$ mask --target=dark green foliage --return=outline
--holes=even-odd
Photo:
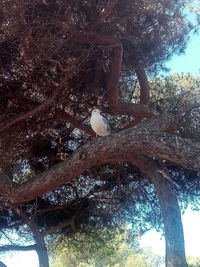
[[[106,88],[110,67],[112,53],[110,48],[92,45],[77,40],[70,31],[63,30],[61,26],[63,22],[73,26],[79,31],[87,31],[107,1],[101,0],[75,0],[65,1],[61,0],[33,1],[20,0],[16,1],[4,0],[1,4],[1,10],[0,23],[2,28],[0,46],[0,120],[6,122],[18,115],[26,113],[47,100],[55,89],[55,83],[63,82],[63,89],[53,103],[46,109],[11,127],[6,133],[1,134],[0,159],[0,167],[15,183],[22,183],[29,180],[63,160],[59,155],[63,153],[67,157],[80,146],[91,140],[89,136],[57,118],[58,111],[64,111],[81,122],[87,123],[91,110],[97,103],[98,97],[102,97],[104,107],[107,107]],[[86,229],[85,234],[96,240],[92,229],[102,229],[106,226],[112,228],[120,223],[129,222],[132,226],[132,232],[137,231],[139,235],[152,227],[158,229],[162,228],[162,224],[157,196],[151,181],[132,165],[127,163],[112,165],[107,165],[89,170],[77,179],[28,203],[23,204],[20,208],[37,223],[41,231],[46,231],[60,222],[75,217],[75,225],[76,231],[82,231]],[[165,61],[170,58],[172,54],[184,50],[189,33],[193,28],[191,24],[185,20],[181,10],[190,2],[182,0],[177,1],[165,0],[137,1],[125,0],[119,2],[112,12],[96,30],[97,33],[115,37],[120,40],[124,48],[122,72],[120,79],[120,96],[127,101],[138,102],[137,95],[137,80],[135,74],[135,68],[140,65],[148,70],[149,74],[153,75],[164,67]],[[151,106],[160,111],[167,111],[176,112],[181,105],[192,100],[187,96],[186,100],[182,101],[182,96],[187,90],[192,91],[192,97],[199,82],[199,77],[174,75],[164,79],[151,80],[152,94]],[[197,174],[190,171],[185,171],[176,166],[171,167],[167,161],[174,179],[181,187],[177,190],[183,203],[187,203],[197,197],[199,190],[199,182]],[[179,130],[182,137],[198,139],[200,135],[197,126],[198,112],[196,110],[185,116],[180,125]],[[4,229],[11,224],[20,234],[29,232],[22,225],[22,221],[5,207],[0,210],[1,221],[0,228]],[[123,128],[131,119],[128,115],[109,117],[113,124],[118,130]],[[69,225],[62,229],[63,236],[73,235],[72,227]],[[54,210],[58,206],[63,206],[63,209]]]

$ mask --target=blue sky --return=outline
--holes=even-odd
[[[190,42],[189,42],[184,54],[180,56],[176,55],[166,64],[167,67],[171,69],[172,72],[181,72],[186,73],[190,72],[191,73],[200,74],[200,34],[194,34],[196,35],[191,35],[191,37]]]

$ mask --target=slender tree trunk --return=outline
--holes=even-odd
[[[47,251],[46,247],[42,246],[44,247],[38,246],[38,249],[36,251],[38,255],[39,261],[39,266],[42,267],[49,267],[49,264]]]
[[[39,262],[39,266],[42,267],[49,267],[49,262],[47,250],[43,234],[39,231],[39,229],[35,223],[28,218],[26,214],[25,214],[17,207],[14,208],[14,209],[16,213],[20,216],[29,227],[33,234],[34,239],[36,244],[36,251],[38,255]]]
[[[170,179],[169,175],[168,170],[161,165],[155,161],[143,156],[137,156],[132,159],[132,162],[138,166],[153,182],[155,186],[159,199],[160,207],[163,218],[165,235],[166,253],[165,259],[166,267],[186,267],[188,266],[186,261],[185,252],[184,238],[182,222],[181,218],[181,214],[178,202],[175,191],[172,184],[168,179]]]
[[[160,177],[155,177],[157,178],[152,179],[155,185],[158,195],[160,204],[161,212],[163,217],[165,234],[166,252],[166,267],[184,267],[188,266],[186,262],[185,252],[184,239],[183,229],[180,210],[176,195],[171,183],[167,180]]]
[[[7,267],[4,263],[0,261],[0,267]]]
[[[36,252],[37,252],[39,260],[39,266],[42,267],[49,267],[49,263],[47,249],[45,243],[44,238],[42,234],[36,231],[32,232],[34,233],[34,238],[36,242],[37,246]]]

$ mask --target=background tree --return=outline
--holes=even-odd
[[[82,267],[80,266],[90,267],[94,266],[99,267],[107,267],[111,266],[118,267],[127,267],[131,266],[142,267],[159,267],[164,262],[164,258],[163,258],[152,253],[150,249],[143,250],[139,248],[138,243],[138,236],[131,236],[132,241],[130,245],[130,236],[131,232],[124,227],[120,229],[101,229],[93,228],[86,231],[75,234],[75,239],[74,237],[68,238],[59,236],[54,245],[50,244],[50,248],[49,251],[53,258],[53,262],[50,267],[58,266],[60,263],[60,267],[64,266],[69,267]]]
[[[186,136],[187,121],[185,115],[192,110],[190,114],[192,133],[197,131],[199,103],[193,99],[184,102],[177,100],[166,90],[168,95],[164,95],[165,81],[163,81],[163,95],[156,98],[157,89],[151,88],[146,73],[150,76],[164,67],[164,63],[174,53],[183,51],[190,32],[195,29],[182,12],[190,1],[137,1],[129,0],[121,1],[113,0],[83,1],[77,0],[69,1],[55,0],[41,1],[29,1],[21,0],[12,2],[4,0],[1,7],[0,76],[0,132],[1,136],[0,145],[1,182],[0,186],[1,204],[1,232],[8,240],[8,244],[1,247],[0,251],[36,249],[42,267],[49,266],[46,245],[47,239],[51,239],[52,235],[61,233],[67,236],[72,232],[76,232],[84,225],[112,226],[125,221],[130,222],[141,234],[153,225],[158,228],[164,224],[166,240],[166,266],[186,266],[181,218],[176,193],[183,192],[183,199],[188,195],[195,199],[199,186],[196,172],[200,169],[199,150],[199,143],[191,139],[191,135]],[[97,140],[88,122],[93,106],[98,106],[110,119],[115,125],[116,134]],[[13,240],[14,233],[27,241],[25,247],[23,239]],[[166,103],[173,106],[161,114]],[[134,99],[138,94],[137,89],[139,85],[139,99]],[[178,186],[174,188],[173,179]],[[171,235],[175,232],[178,236]]]
[[[187,258],[189,266],[190,267],[195,267],[199,266],[200,262],[200,258],[198,257],[189,257]]]

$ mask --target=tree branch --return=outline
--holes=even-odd
[[[0,262],[0,266],[3,267],[7,267],[7,265],[5,265],[1,260]]]
[[[140,104],[148,105],[150,97],[150,89],[147,77],[144,69],[140,67],[137,67],[135,70],[137,77],[139,81],[140,87]]]
[[[137,116],[144,118],[150,118],[158,114],[154,110],[142,104],[127,103],[123,102],[119,102],[119,96],[118,98],[119,90],[119,82],[121,71],[122,60],[123,54],[123,46],[119,40],[111,36],[105,35],[101,35],[95,32],[90,32],[78,31],[72,26],[62,22],[57,24],[65,31],[69,31],[78,41],[84,42],[95,45],[100,45],[104,47],[112,48],[112,56],[111,60],[110,73],[108,78],[107,87],[107,93],[109,106],[113,114],[125,114]],[[148,99],[148,87],[147,78],[145,73],[143,69],[138,68],[137,72],[138,72],[140,83],[142,86],[141,90],[141,94],[142,102],[146,102]]]
[[[66,160],[54,166],[50,169],[33,178],[33,179],[23,184],[15,185],[12,190],[9,200],[10,199],[11,203],[22,203],[33,199],[55,189],[69,181],[76,178],[89,168],[111,162],[122,161],[123,155],[128,153],[141,154],[162,159],[173,162],[186,168],[200,169],[200,143],[183,139],[174,135],[156,130],[159,128],[164,131],[173,119],[169,116],[164,118],[160,117],[145,121],[136,127],[127,129],[115,134],[101,138],[96,139],[78,149]],[[154,124],[155,128],[151,128]]]
[[[27,251],[36,250],[36,246],[37,247],[35,243],[34,245],[24,246],[14,245],[10,245],[0,246],[0,252],[7,251]]]
[[[11,189],[12,183],[11,179],[9,179],[9,177],[2,173],[0,173],[0,195],[6,196],[6,195],[8,196]]]
[[[60,92],[63,87],[63,82],[62,82],[58,85],[57,85],[51,96],[48,99],[38,106],[34,108],[28,112],[24,114],[21,114],[13,119],[11,119],[8,123],[7,121],[0,124],[0,133],[6,130],[12,126],[28,118],[29,117],[34,115],[39,112],[43,110],[52,103],[57,96]]]
[[[193,109],[198,108],[200,107],[200,103],[196,102],[198,103],[194,103],[181,109],[177,114],[176,116],[178,120],[180,120],[187,114],[193,110]]]
[[[57,206],[53,206],[49,208],[45,209],[44,209],[40,211],[35,214],[34,213],[34,217],[36,217],[43,214],[53,211],[64,210],[62,211],[66,212],[66,209],[69,207],[66,205],[55,205]],[[69,213],[68,211],[67,213]]]
[[[48,229],[42,232],[43,235],[45,236],[56,232],[62,229],[63,228],[67,227],[68,226],[72,226],[73,224],[73,219],[68,219],[64,221],[63,221],[56,225],[48,228]]]
[[[60,61],[54,59],[49,57],[46,53],[44,47],[42,47],[34,40],[33,36],[29,33],[28,32],[28,37],[30,41],[34,44],[38,51],[40,55],[44,56],[45,60],[49,62],[53,63],[57,65],[59,69],[63,74],[70,71],[71,67],[70,69],[68,68],[64,68]]]
[[[74,127],[81,130],[82,131],[83,131],[88,134],[92,136],[95,136],[95,133],[93,131],[90,126],[86,125],[80,121],[76,119],[70,115],[63,111],[57,111],[55,115],[55,118],[59,120],[64,121],[69,123]]]

